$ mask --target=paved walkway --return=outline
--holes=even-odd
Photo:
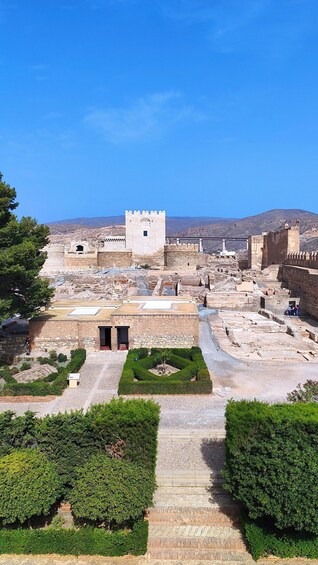
[[[82,408],[86,410],[93,404],[101,403],[110,401],[117,393],[118,385],[123,365],[126,358],[127,352],[95,352],[88,353],[86,361],[80,372],[81,378],[80,385],[75,389],[71,389],[67,388],[62,395],[49,402],[38,402],[16,403],[0,402],[0,411],[12,410],[19,414],[23,413],[27,410],[31,410],[35,412],[40,416],[73,410]]]

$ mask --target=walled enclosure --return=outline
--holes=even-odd
[[[248,267],[251,269],[262,269],[274,264],[282,265],[287,258],[288,254],[295,253],[299,253],[300,248],[299,227],[298,223],[295,227],[290,227],[286,225],[283,229],[273,232],[265,233],[261,235],[254,235],[249,237],[248,242]]]
[[[180,298],[158,297],[132,297],[126,300],[106,302],[102,301],[80,303],[68,302],[55,303],[41,315],[31,320],[29,327],[31,347],[42,350],[55,348],[59,350],[68,350],[81,347],[91,351],[105,349],[120,350],[120,328],[128,328],[128,336],[124,339],[129,348],[142,347],[191,347],[198,344],[199,321],[197,308],[192,299],[184,297]],[[106,328],[109,336],[109,342],[106,347],[102,346],[100,328]],[[95,310],[94,314],[88,312],[87,308]]]
[[[122,268],[147,264],[151,266],[164,267],[171,269],[181,268],[185,269],[190,268],[195,269],[199,262],[199,245],[166,244],[165,211],[146,211],[125,211],[125,220],[126,236],[108,236],[102,242],[70,241],[68,245],[52,244],[46,246],[47,259],[43,267],[43,273],[54,271],[95,269],[100,267],[105,268],[118,267]]]

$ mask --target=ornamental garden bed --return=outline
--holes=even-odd
[[[144,348],[130,350],[123,368],[118,390],[119,395],[144,394],[208,394],[212,392],[212,383],[209,372],[200,348],[196,347],[186,349],[153,349],[149,350]]]
[[[28,396],[37,397],[52,396],[61,395],[68,384],[68,377],[69,373],[75,373],[80,370],[86,359],[86,352],[84,348],[71,351],[70,360],[63,354],[58,354],[54,351],[50,352],[49,357],[40,357],[36,359],[32,359],[17,366],[5,366],[0,369],[0,397],[24,397]]]
[[[139,555],[146,553],[148,526],[144,518],[145,510],[151,505],[155,484],[155,470],[159,416],[159,407],[151,401],[118,399],[103,405],[94,406],[85,414],[80,411],[38,418],[31,412],[18,417],[11,412],[0,413],[0,553],[33,554],[58,553],[56,554],[119,556],[128,554]],[[62,508],[71,505],[72,515],[65,517],[58,510],[63,501]]]

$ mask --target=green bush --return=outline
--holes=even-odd
[[[59,353],[57,359],[58,363],[63,363],[67,361],[67,355],[63,354],[64,353]]]
[[[61,395],[68,384],[68,377],[69,373],[79,371],[86,359],[86,353],[85,349],[79,349],[74,351],[71,359],[67,366],[56,372],[32,382],[26,383],[17,383],[15,379],[10,381],[5,379],[6,383],[1,393],[4,396],[36,396]],[[47,363],[52,365],[56,362],[49,358],[42,358],[38,357],[39,362],[43,364]]]
[[[13,376],[14,373],[12,373],[13,368],[10,370],[8,366],[4,366],[0,371],[0,378],[2,378],[5,382],[9,384],[16,383],[16,379]],[[19,371],[16,367],[15,369],[17,369],[15,372],[16,373],[20,372]]]
[[[250,520],[246,520],[244,524],[244,532],[247,543],[253,558],[256,560],[262,557],[273,556],[285,558],[301,557],[311,559],[318,559],[318,537],[313,534],[306,534],[299,532],[282,532],[276,529],[271,531],[268,527],[262,526]]]
[[[129,350],[119,384],[118,393],[123,395],[136,394],[208,394],[212,392],[212,384],[209,372],[205,362],[200,348],[196,347],[189,349],[178,349],[162,350],[155,348],[151,350],[151,355],[148,355],[147,350]],[[163,352],[166,361],[180,370],[176,373],[166,376],[159,376],[154,374],[149,370],[156,366],[162,360]]]
[[[35,417],[34,413],[28,411],[22,416],[17,416],[12,412],[0,413],[0,457],[10,453],[15,449],[36,447],[42,452],[46,454],[49,460],[55,463],[65,485],[72,483],[76,475],[76,468],[84,465],[95,453],[111,451],[118,441],[124,442],[123,454],[125,459],[141,465],[154,472],[156,463],[157,443],[157,434],[159,422],[159,406],[150,401],[113,399],[110,403],[94,406],[85,414],[80,411],[47,416],[42,419]]]
[[[126,461],[113,458],[101,453],[94,456],[82,467],[77,470],[78,477],[69,495],[69,499],[72,505],[72,511],[77,518],[112,525],[121,525],[133,521],[142,516],[146,508],[151,505],[155,484],[154,475],[142,466]]]
[[[279,529],[292,528],[299,531],[318,533],[318,404],[270,405],[255,401],[251,402],[243,401],[239,402],[229,401],[226,411],[226,450],[225,487],[233,494],[234,498],[242,503],[246,509],[249,517],[253,519],[262,518],[272,523]]]
[[[9,524],[18,521],[22,523],[35,516],[43,514],[48,514],[52,506],[57,500],[61,494],[62,490],[62,483],[54,464],[48,461],[45,455],[36,450],[23,450],[16,451],[0,459],[0,518],[3,524]]]
[[[23,362],[20,368],[20,371],[23,371],[31,369],[31,363],[29,362]]]
[[[124,458],[128,460],[142,465],[153,472],[155,472],[157,448],[157,434],[159,423],[159,417],[160,409],[158,405],[151,401],[139,400],[131,400],[115,399],[106,404],[92,406],[87,415],[89,420],[94,440],[100,451],[105,452],[109,446],[115,445],[120,440],[124,442]]]
[[[121,556],[126,554],[135,555],[143,555],[147,550],[148,523],[143,521],[138,521],[132,526],[131,530],[123,530],[111,532],[102,528],[92,528],[88,527],[77,529],[19,529],[15,530],[9,529],[0,529],[0,554],[46,554],[79,555]]]

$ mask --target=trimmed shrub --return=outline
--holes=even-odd
[[[110,403],[92,406],[87,415],[89,420],[95,444],[103,453],[110,446],[114,445],[119,439],[125,443],[124,452],[125,459],[142,465],[153,472],[155,472],[157,448],[157,434],[159,423],[159,417],[160,409],[158,405],[151,401],[147,401],[139,399],[133,400],[114,399]]]
[[[36,450],[25,450],[23,451],[16,451],[0,459],[0,518],[3,524],[9,524],[18,521],[22,523],[36,515],[48,514],[52,506],[60,496],[62,489],[62,483],[56,469],[55,465],[48,461],[45,455]]]
[[[152,349],[150,355],[144,355],[144,350],[129,350],[119,384],[118,393],[123,395],[136,394],[208,394],[212,392],[212,384],[209,372],[205,362],[200,348],[196,347],[189,349],[172,349],[168,350]],[[162,352],[165,352],[166,362],[181,370],[168,376],[157,376],[149,370],[154,368],[162,357]]]
[[[31,369],[31,363],[29,362],[23,362],[20,368],[20,371],[23,371]]]
[[[59,353],[57,359],[58,363],[63,363],[67,361],[67,355],[63,354],[64,353]]]
[[[253,559],[257,560],[261,557],[273,556],[285,558],[301,557],[311,559],[318,559],[318,537],[313,534],[306,534],[299,532],[282,532],[276,529],[272,531],[265,527],[250,520],[246,520],[244,524],[244,532],[247,543]]]
[[[110,403],[94,406],[85,414],[80,411],[47,416],[42,419],[35,417],[34,413],[28,412],[21,416],[17,416],[12,412],[0,413],[0,456],[7,455],[17,448],[38,447],[40,451],[46,454],[49,460],[55,463],[65,485],[69,485],[74,480],[77,467],[82,466],[95,454],[99,452],[111,451],[112,447],[119,441],[124,442],[123,453],[123,458],[144,466],[151,471],[155,470],[157,447],[157,434],[159,422],[159,406],[151,401],[114,399]]]
[[[147,549],[148,523],[140,520],[133,525],[130,532],[128,529],[113,532],[100,528],[93,528],[87,527],[79,529],[19,529],[15,530],[9,529],[0,529],[0,554],[49,554],[72,555],[99,555],[103,556],[144,555]]]
[[[279,529],[291,528],[318,534],[318,404],[270,405],[256,401],[252,402],[243,401],[237,402],[229,401],[226,411],[226,452],[225,487],[233,494],[234,498],[242,503],[246,509],[249,517],[253,519],[264,518]]]
[[[130,462],[112,458],[104,454],[96,454],[83,467],[78,469],[78,477],[69,495],[73,513],[78,518],[95,522],[120,525],[140,518],[147,507],[151,505],[155,486],[154,475],[143,467]]]

